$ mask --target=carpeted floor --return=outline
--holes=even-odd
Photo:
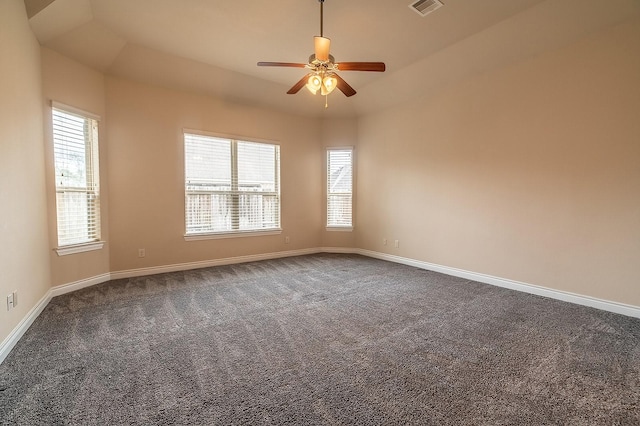
[[[550,425],[640,425],[640,320],[360,256],[322,254],[118,280],[54,298],[0,367],[0,424],[59,424],[167,424],[319,424]]]

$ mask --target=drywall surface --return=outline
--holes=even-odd
[[[0,1],[0,121],[0,233],[2,245],[0,260],[0,342],[4,340],[9,334],[46,293],[50,287],[44,166],[43,132],[41,100],[41,75],[39,46],[29,27],[23,1],[17,0]],[[18,305],[8,312],[6,297],[16,289],[18,293]]]
[[[381,112],[360,117],[358,127],[358,149],[357,243],[358,247],[617,302],[640,306],[640,54],[640,22],[637,18],[593,34],[572,45],[502,69],[468,79],[437,94]],[[381,242],[399,240],[399,248]]]
[[[108,144],[111,272],[141,268],[204,261],[216,259],[317,247],[320,241],[322,188],[319,163],[322,153],[319,124],[317,120],[234,104],[221,99],[107,76]],[[281,218],[282,234],[197,241],[185,241],[183,128],[249,139],[271,141],[280,145],[281,167]],[[145,248],[145,258],[139,258],[137,251]],[[290,236],[290,243],[285,243],[285,236]]]
[[[108,140],[106,118],[104,85],[104,75],[46,48],[42,48],[42,68],[45,148],[46,158],[46,178],[47,182],[49,238],[51,262],[51,277],[53,285],[67,284],[109,273],[108,178],[107,150]],[[100,172],[100,201],[101,235],[106,244],[102,249],[88,252],[59,256],[54,249],[57,245],[56,202],[55,191],[51,107],[51,100],[100,116],[99,128]]]

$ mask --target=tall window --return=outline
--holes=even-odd
[[[185,180],[186,234],[222,234],[269,230],[280,230],[280,190],[279,145],[243,141],[197,134],[184,133],[185,157]]]
[[[353,224],[352,219],[352,201],[353,179],[353,148],[331,148],[327,150],[327,228],[336,228],[351,229]]]
[[[99,192],[98,125],[97,117],[75,111],[54,103],[52,110],[53,136],[58,242],[59,247],[95,242],[100,240],[100,201]]]

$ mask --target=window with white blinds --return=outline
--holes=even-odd
[[[184,132],[185,163],[185,203],[186,235],[211,234],[227,234],[280,229],[280,184],[279,145],[245,141]]]
[[[353,166],[353,148],[331,148],[327,150],[327,228],[338,228],[351,229],[353,225],[352,218]]]
[[[55,105],[52,110],[54,160],[57,218],[58,247],[95,242],[100,240],[100,215],[98,141],[98,122],[96,118],[83,115],[77,112],[62,109]]]

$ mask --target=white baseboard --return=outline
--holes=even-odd
[[[0,345],[0,362],[1,364],[9,353],[35,320],[48,304],[51,299],[50,291],[48,291],[38,302],[9,334]]]
[[[35,320],[46,307],[53,297],[105,282],[110,280],[110,273],[100,275],[70,283],[56,286],[49,289],[45,294],[12,331],[9,335],[0,345],[0,362],[1,364],[9,353]]]
[[[591,307],[631,317],[640,318],[640,307],[615,302],[548,288],[507,279],[426,262],[416,260],[383,253],[360,249],[356,253],[366,256],[411,266],[479,282],[537,295],[585,306]]]
[[[51,298],[88,287],[106,282],[111,279],[111,273],[106,273],[97,276],[73,282],[52,287],[49,291]]]
[[[402,264],[488,284],[582,305],[636,318],[640,318],[640,307],[590,297],[483,274],[374,251],[353,248],[333,247],[322,247],[234,257],[205,261],[177,264],[155,267],[126,270],[103,274],[74,282],[52,287],[29,312],[0,345],[0,364],[4,360],[11,350],[51,300],[54,297],[111,280],[210,267],[319,253],[359,254],[365,256]]]
[[[323,247],[318,249],[318,252],[326,253],[341,254],[361,254],[359,250],[357,249],[352,248],[336,247]]]
[[[164,273],[189,270],[210,267],[250,262],[303,255],[319,253],[320,249],[316,248],[275,252],[234,257],[203,261],[177,264],[162,266],[118,271],[111,273],[111,279],[118,279],[136,277]]]

